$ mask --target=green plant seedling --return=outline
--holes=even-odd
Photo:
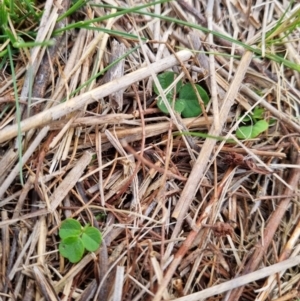
[[[180,80],[173,89],[166,93],[166,97],[171,106],[173,106],[173,100],[175,100],[174,105],[175,111],[182,114],[182,116],[186,118],[199,116],[202,112],[196,93],[190,83],[184,84]],[[161,86],[164,90],[168,89],[174,81],[177,76],[178,75],[174,72],[167,71],[157,76]],[[209,103],[209,98],[205,90],[199,85],[195,84],[198,93],[205,104]],[[159,97],[157,103],[158,108],[164,113],[168,114],[169,112],[163,101],[161,97]],[[154,87],[154,92],[159,96],[159,92],[155,84]]]
[[[174,136],[182,136],[180,135],[187,136],[193,136],[203,138],[207,138],[214,139],[218,141],[226,141],[226,143],[234,143],[234,140],[230,139],[227,139],[223,137],[219,136],[215,136],[204,133],[198,132],[183,132],[179,133],[173,133]]]
[[[59,245],[59,251],[62,256],[66,258],[73,263],[79,262],[81,260],[85,250],[92,252],[97,250],[101,244],[102,238],[100,231],[96,228],[89,225],[82,227],[80,223],[76,220],[72,219],[67,219],[62,222],[59,232],[59,235],[62,240]]]
[[[103,212],[100,213],[95,216],[96,221],[97,220],[98,221],[102,221],[106,218],[106,214]]]
[[[261,134],[263,132],[267,130],[270,124],[265,120],[263,120],[265,111],[263,108],[256,107],[258,108],[255,108],[252,114],[247,116],[241,121],[247,123],[252,123],[249,125],[241,126],[237,129],[236,134],[237,138],[242,139],[249,139],[254,138]]]
[[[260,120],[253,125],[239,127],[236,132],[236,136],[240,139],[249,139],[257,137],[260,134],[268,129],[269,125],[267,121],[263,120]]]
[[[171,84],[173,83],[177,76],[177,74],[173,72],[168,71],[158,75],[158,79],[163,90],[164,90],[168,89]],[[171,107],[174,98],[182,86],[182,80],[178,81],[175,87],[169,91],[166,95],[166,97]],[[167,108],[164,103],[161,97],[159,97],[157,103],[158,108],[164,113],[168,114],[169,113]],[[179,113],[183,111],[184,107],[184,103],[181,101],[175,101],[174,106],[175,111]],[[154,87],[154,92],[158,95],[160,94],[155,84]]]
[[[188,83],[183,86],[179,92],[179,99],[183,101],[185,105],[185,107],[183,111],[182,112],[182,116],[186,118],[199,116],[202,112],[202,110],[198,100],[197,95],[193,88],[191,83]],[[203,101],[205,105],[209,102],[209,98],[205,90],[200,86],[196,84],[195,85],[198,93]]]
[[[254,120],[255,122],[264,118],[264,116],[265,110],[262,108],[256,107],[253,111],[253,112],[250,117],[249,115],[244,118],[243,117],[243,122],[248,122]]]

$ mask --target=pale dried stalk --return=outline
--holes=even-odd
[[[161,21],[159,17],[153,25],[153,39],[157,41],[160,41],[161,35]],[[159,3],[154,6],[154,13],[158,15],[161,15],[161,3]],[[154,48],[158,48],[159,46],[159,44],[158,43],[154,43],[153,46]]]
[[[24,265],[27,265],[29,261],[29,256],[31,255],[35,248],[37,240],[39,236],[40,230],[40,221],[38,221],[34,226],[34,227],[29,237],[28,237],[26,242],[18,255],[17,259],[16,259],[12,268],[9,272],[8,277],[11,281],[15,276],[18,271],[19,271],[22,261]],[[23,259],[27,256],[26,260]],[[28,250],[29,247],[29,252]]]
[[[209,159],[209,157],[212,152],[214,145],[216,141],[212,139],[206,139],[197,161],[194,166],[187,183],[183,191],[182,195],[173,212],[172,216],[180,221],[187,211],[189,207],[192,198],[196,191],[198,184],[203,176],[203,172]],[[240,86],[252,57],[252,53],[248,52],[243,56],[240,64],[233,81],[231,84],[229,89],[224,100],[220,116],[220,124],[223,126],[226,121],[230,109],[238,92]],[[220,134],[213,126],[208,135],[218,136]],[[178,235],[177,231],[174,230],[174,235]],[[177,228],[177,224],[175,228]]]
[[[240,31],[238,25],[236,21],[236,17],[232,11],[231,2],[232,1],[226,0],[226,2],[229,14],[229,17],[232,23],[232,26],[234,30],[233,34],[233,38],[236,39],[238,38],[238,34]],[[233,43],[232,45],[231,52],[232,57],[230,59],[229,69],[228,76],[228,80],[230,80],[233,70],[234,57],[233,57],[235,52],[236,44]]]
[[[58,6],[62,5],[58,1],[58,5],[53,5],[53,0],[47,0],[44,7],[43,14],[35,42],[44,42],[49,32],[52,32],[58,16]],[[36,46],[32,48],[30,53],[31,57],[27,67],[27,71],[25,77],[24,84],[21,93],[20,100],[28,101],[27,97],[30,88],[29,85],[35,76],[46,48],[41,46]]]
[[[56,84],[54,92],[51,96],[52,100],[53,99],[54,105],[63,99],[63,95],[65,92],[63,88],[68,92],[67,96],[67,98],[69,93],[67,84],[69,79],[68,75],[72,72],[71,71],[75,72],[76,70],[73,71],[75,62],[77,61],[78,57],[79,56],[84,44],[84,40],[86,35],[86,30],[81,29],[75,41],[74,47],[72,49],[69,55],[68,61],[64,67],[64,69],[62,73],[61,71],[60,77],[57,84]],[[47,105],[47,108],[51,107],[53,104],[49,102]]]
[[[257,19],[261,11],[260,8],[260,6],[263,2],[263,0],[259,0],[256,2],[256,6],[257,8],[252,11],[252,14],[253,18]],[[247,43],[250,44],[251,44],[250,40],[252,39],[256,30],[256,28],[251,24],[250,24],[247,37]],[[261,37],[261,32],[259,32],[259,33]],[[265,1],[266,5],[269,5],[266,3]]]
[[[14,212],[12,217],[13,219],[18,218],[21,212],[25,201],[28,196],[28,192],[31,190],[35,180],[35,177],[33,176],[29,176],[29,177],[24,185],[17,203],[14,209]]]
[[[6,178],[8,173],[10,172],[11,168],[15,162],[18,156],[17,152],[12,148],[11,148],[5,153],[0,162],[0,183],[3,183],[4,179]]]
[[[210,87],[211,97],[213,109],[214,123],[214,127],[216,131],[220,132],[219,108],[219,104],[217,91],[215,65],[215,59],[214,54],[210,53],[209,56],[209,65]],[[209,0],[208,3],[206,11],[207,21],[209,31],[210,30],[212,30],[213,25],[212,27],[213,22],[212,18],[213,12],[214,0]],[[214,42],[213,39],[213,35],[209,32],[208,39],[208,44],[212,47]]]
[[[50,201],[51,208],[49,208],[52,213],[63,200],[65,197],[78,181],[87,165],[90,163],[92,156],[93,155],[89,152],[85,152],[82,156],[76,163],[75,167],[71,170],[56,189],[49,199]]]
[[[38,255],[37,262],[39,264],[42,266],[46,265],[45,264],[46,242],[47,236],[47,229],[46,218],[45,216],[41,216],[40,219],[40,229],[39,227],[40,232],[38,234],[39,240],[38,238],[37,255]]]
[[[64,70],[63,75],[60,80],[56,88],[53,98],[59,100],[62,98],[63,88],[69,80],[74,73],[78,70],[88,56],[92,54],[94,50],[98,47],[101,41],[107,43],[108,39],[108,35],[104,33],[95,34],[95,38],[90,42],[88,46],[83,52],[78,62],[78,51],[83,48],[84,38],[86,34],[86,29],[81,29],[78,37],[75,42],[75,46],[72,48],[72,52],[70,57]],[[106,27],[107,30],[110,30],[115,21],[114,17],[108,20]],[[103,53],[104,45],[101,44],[100,54],[99,52],[100,59],[102,59]],[[113,9],[112,12],[116,12]]]
[[[4,91],[5,91],[12,86],[13,82],[13,81],[12,77],[10,80],[5,81],[5,83],[4,84],[0,86],[0,94],[2,95]],[[17,80],[22,76],[25,71],[26,73],[26,67],[22,67],[17,70],[19,71],[16,71],[15,79],[17,79]],[[9,42],[11,41],[7,40],[9,44]]]
[[[98,165],[101,166],[103,165],[102,160],[102,144],[101,133],[99,133],[98,128],[97,126],[96,129],[96,151],[98,155],[97,154]],[[101,200],[101,205],[104,206],[105,204],[104,190],[103,181],[103,169],[100,169],[99,172],[99,188]]]
[[[136,141],[142,138],[142,129],[140,128],[131,128],[129,129],[122,129],[115,132],[117,137],[120,139],[125,137],[127,142],[131,142]],[[164,122],[160,123],[147,125],[145,127],[145,138],[152,137],[166,132],[170,126],[170,122]],[[194,121],[193,126],[194,127],[205,126],[210,124],[213,122],[213,118],[211,116],[209,119],[208,117],[208,121],[204,118],[199,118]],[[183,120],[183,124],[185,125],[189,125],[191,124],[188,120],[184,119]],[[107,138],[103,136],[102,135],[103,143],[107,142]],[[177,126],[173,125],[172,129],[176,130],[176,127]]]
[[[226,282],[209,288],[196,293],[192,294],[179,298],[172,300],[175,301],[203,301],[208,298],[217,294],[220,294],[229,290],[233,288],[236,288],[266,277],[295,266],[300,264],[300,256],[297,256],[281,262],[248,274]]]
[[[0,228],[2,228],[4,226],[14,224],[24,220],[40,216],[44,215],[49,213],[49,211],[45,209],[41,209],[34,212],[27,214],[22,215],[22,216],[17,218],[11,219],[4,221],[0,221]]]
[[[26,151],[23,156],[21,162],[15,165],[15,166],[8,176],[5,180],[0,187],[0,199],[1,199],[9,187],[10,185],[19,173],[19,164],[22,164],[23,167],[24,165],[36,149],[41,143],[43,139],[47,134],[49,127],[47,126],[42,129]]]
[[[286,244],[280,256],[278,261],[280,262],[288,258],[289,257],[298,241],[300,234],[300,221],[298,221],[298,223],[291,236],[289,240]],[[275,288],[276,287],[278,283],[276,281],[278,274],[273,274],[275,275],[270,275],[268,279],[264,282],[263,290],[255,300],[256,301],[262,301],[267,299],[271,294],[271,290]],[[283,271],[282,271],[280,277],[285,272]]]
[[[45,47],[35,46],[31,52],[32,56],[27,65],[27,71],[21,94],[21,99],[27,100],[28,106],[24,107],[26,115],[23,113],[23,119],[32,115],[31,111],[32,111],[31,103],[37,103],[40,98],[44,96],[50,72],[51,64],[54,60],[63,38],[62,34],[52,38],[54,43],[48,49]],[[60,12],[61,14],[68,8],[70,3],[69,0],[63,2],[60,0],[54,6],[52,1],[47,1],[42,23],[39,27],[39,32],[41,41],[48,40],[51,38],[52,32],[56,29],[64,27],[66,22],[66,19],[56,22]],[[26,136],[27,142],[31,139],[33,132],[29,132]],[[31,99],[26,97],[32,88],[32,94]],[[38,103],[36,110],[40,110]]]
[[[270,5],[269,3],[266,3],[265,6],[263,20],[262,28],[261,33],[262,33],[261,38],[261,43],[262,57],[265,57],[266,47],[266,34],[268,31],[266,29],[267,25],[267,21],[268,13]]]
[[[10,254],[11,246],[10,240],[9,229],[8,225],[6,226],[4,226],[1,230],[1,246],[2,244],[1,253],[1,271],[2,275],[7,275],[7,271],[9,255]],[[5,210],[1,210],[1,220],[4,221],[8,220],[8,212]],[[0,289],[3,293],[3,287],[4,283],[1,283],[0,285]]]
[[[168,54],[169,52],[167,48],[165,43],[167,43],[169,37],[172,32],[173,24],[170,24],[169,28],[165,31],[161,39],[161,43],[162,42],[159,46],[157,50],[156,59],[156,61],[160,60],[162,57],[166,57],[168,55],[164,55],[166,51]]]
[[[172,234],[172,238],[177,237],[182,228],[183,221],[198,187],[199,183],[203,177],[203,173],[209,161],[210,156],[216,143],[216,141],[212,139],[207,139],[204,143],[198,158],[193,168],[179,200],[171,216],[176,218],[177,222]],[[228,116],[230,110],[238,91],[247,69],[251,61],[253,53],[245,52],[242,58],[237,71],[224,100],[220,116],[220,124],[222,128]],[[167,287],[173,275],[172,271],[175,271],[179,263],[174,260],[169,269],[168,277],[166,276],[163,282],[160,286],[153,301],[160,301],[161,298],[164,291]],[[169,244],[166,252],[164,258],[165,259],[169,256],[173,248],[173,244]],[[212,126],[209,135],[217,136],[221,133]]]
[[[45,300],[59,300],[59,298],[56,293],[50,280],[51,279],[47,279],[44,274],[38,266],[34,266],[32,270],[33,272],[34,277],[36,281],[35,282],[43,296],[47,299]]]
[[[180,248],[180,249],[175,256],[176,260],[180,258],[182,259],[177,261],[181,262],[184,254],[180,250],[189,249],[196,246],[200,249],[205,250],[209,241],[208,237],[208,233],[206,231],[202,231],[203,235],[203,239],[200,240],[200,244],[196,236],[207,224],[208,217],[213,222],[217,221],[217,217],[220,213],[221,206],[223,202],[224,196],[227,193],[229,185],[230,185],[235,174],[235,169],[229,167],[223,177],[222,181],[218,184],[216,184],[214,196],[210,200],[201,214],[198,218],[194,218],[195,221],[192,221],[192,226],[193,231],[189,233],[185,241],[185,246]],[[193,266],[193,268],[189,275],[188,280],[192,281],[196,277],[195,275],[199,267],[200,262],[198,260],[196,267],[196,262]],[[237,252],[235,252],[234,256],[237,262],[240,262]],[[228,235],[228,241],[233,245],[232,239]],[[227,262],[223,261],[223,265],[221,260],[220,264],[225,266]],[[184,291],[187,292],[187,287],[185,287]],[[211,209],[214,208],[214,210]]]
[[[279,204],[268,221],[266,228],[264,229],[263,238],[258,242],[254,248],[255,251],[249,260],[247,265],[244,267],[243,274],[249,273],[253,271],[257,268],[268,248],[279,225],[291,201],[290,195],[295,192],[288,187],[285,187],[284,195],[288,196],[281,200]],[[294,189],[299,184],[300,173],[298,169],[293,169],[290,173],[288,184]],[[227,301],[233,301],[238,300],[243,291],[244,287],[243,286],[239,288],[230,292]],[[300,154],[298,154],[297,160],[296,164],[300,164]]]
[[[160,264],[155,256],[155,255],[154,251],[153,254],[151,254],[150,258],[153,269],[158,282],[159,285],[162,281],[164,277],[162,268],[161,268]],[[170,298],[170,296],[168,292],[166,290],[163,295],[163,299],[165,300],[169,300]]]
[[[256,155],[259,156],[268,156],[272,157],[285,158],[287,157],[285,153],[278,152],[272,151],[266,151],[254,149],[251,149],[251,152]],[[221,152],[232,152],[244,154],[248,154],[248,152],[242,148],[237,148],[227,147],[223,146]],[[215,147],[216,150],[219,147]]]
[[[141,68],[121,78],[92,90],[73,98],[66,102],[58,105],[27,119],[23,120],[20,124],[21,131],[24,132],[37,127],[45,125],[85,106],[86,105],[117,91],[131,84],[151,76],[152,72],[158,73],[171,67],[178,64],[176,57],[172,55],[172,56],[161,60],[146,67]],[[0,143],[8,140],[17,135],[18,131],[18,125],[12,125],[5,128],[0,131]],[[192,53],[186,49],[177,53],[177,57],[182,61],[186,61],[191,57]]]
[[[124,274],[125,270],[124,266],[120,266],[118,265],[116,270],[116,274],[115,281],[113,297],[112,301],[121,301],[122,299],[122,291],[124,278]]]
[[[73,91],[75,90],[79,83],[82,84],[88,79],[89,67],[89,55],[84,55],[89,49],[92,53],[91,44],[92,32],[85,30],[81,30],[82,35],[81,43],[77,50],[79,54],[82,54],[82,57],[76,65],[71,71],[71,73],[73,69],[76,74],[71,77],[67,73],[62,76],[63,81],[66,85],[67,95],[69,95],[68,90]],[[69,128],[63,139],[59,146],[59,151],[55,153],[55,157],[53,158],[52,163],[50,169],[50,173],[54,170],[60,160],[61,161],[66,160],[68,156],[70,147],[74,133],[74,128]],[[72,119],[80,115],[84,115],[85,107],[82,111],[78,112],[73,112],[66,117]],[[71,157],[72,161],[76,152],[76,148],[74,146],[73,151],[73,156]],[[64,77],[71,78],[71,79],[69,85],[67,85],[68,80]],[[85,89],[84,88],[80,91],[80,95],[84,93]],[[70,127],[71,124],[72,123],[68,122],[68,126]],[[75,59],[74,63],[77,62],[76,56]],[[62,136],[60,132],[57,136]],[[64,130],[67,130],[66,125]],[[75,139],[79,139],[76,136]]]
[[[124,76],[124,69],[125,59],[123,59],[117,63],[112,67],[108,70],[104,77],[104,83],[112,81],[116,79],[118,79]],[[126,48],[124,44],[119,42],[115,40],[113,40],[111,44],[111,51],[110,58],[109,62],[112,63],[122,56],[124,55]],[[116,92],[109,95],[110,106],[115,109],[119,111],[121,111],[123,107],[123,94],[125,90],[125,88],[123,88]]]
[[[94,254],[87,254],[82,260],[71,269],[69,271],[65,276],[52,286],[54,286],[54,291],[57,293],[61,291],[62,291],[66,284],[67,284],[83,269],[87,266],[89,262],[93,260]],[[38,301],[45,301],[45,298],[42,298]]]

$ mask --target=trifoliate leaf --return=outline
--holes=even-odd
[[[81,239],[84,246],[87,250],[92,252],[97,250],[99,247],[101,243],[102,239],[100,231],[97,228],[93,227],[87,227],[82,235]]]
[[[188,83],[181,88],[179,95],[179,100],[183,100],[185,104],[185,108],[182,112],[182,116],[186,118],[199,116],[202,112],[197,96],[192,86],[192,84]],[[205,105],[209,102],[209,99],[208,95],[204,89],[200,86],[196,84],[195,85],[197,90],[203,101]]]
[[[69,260],[70,262],[75,263],[81,260],[82,257],[84,253],[84,246],[80,238],[78,237],[69,237],[65,239],[59,244],[59,251],[61,255]]]
[[[64,239],[68,237],[76,236],[80,235],[82,229],[81,225],[77,220],[71,219],[66,219],[66,220],[62,222],[59,232],[59,234],[60,238]]]

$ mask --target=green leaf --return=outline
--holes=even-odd
[[[240,121],[241,119],[243,123],[252,122],[253,122],[253,120],[251,116],[249,115],[245,116],[244,118],[240,118]]]
[[[265,112],[264,108],[262,108],[256,107],[254,110],[252,115],[253,119],[263,119],[264,117],[264,112]]]
[[[59,235],[61,239],[65,239],[69,237],[78,236],[81,234],[82,230],[81,224],[76,220],[72,219],[66,219],[66,220],[62,222],[59,232]]]
[[[0,26],[4,28],[4,29],[7,28],[8,20],[8,14],[6,6],[2,2],[1,0],[0,5],[0,18],[1,22]]]
[[[7,56],[8,52],[8,50],[6,49],[2,51],[0,51],[0,58],[6,56]],[[1,67],[2,63],[0,65],[0,69],[3,69]],[[1,61],[4,62],[5,62],[5,60]]]
[[[60,21],[73,13],[75,13],[77,11],[89,1],[83,0],[77,0],[75,1],[71,1],[74,3],[72,3],[73,5],[63,14],[57,19],[57,22],[61,22]]]
[[[277,121],[278,120],[274,118],[270,118],[268,122],[269,122],[269,126],[270,126],[274,125]]]
[[[257,136],[263,132],[268,129],[269,125],[267,121],[263,120],[260,120],[253,125],[239,127],[236,132],[236,136],[240,139],[248,139],[257,137]]]
[[[157,76],[158,79],[163,90],[166,90],[174,81],[178,75],[177,73],[171,71],[167,71]],[[173,102],[173,100],[175,96],[179,91],[182,86],[182,81],[180,80],[172,90],[166,94],[166,97],[172,108]],[[165,114],[169,114],[169,112],[166,106],[161,97],[159,97],[157,103],[158,108]],[[175,100],[174,107],[175,111],[179,113],[181,113],[184,109],[185,104],[181,101]],[[160,94],[156,85],[154,85],[153,89],[154,89],[155,94],[160,95]]]
[[[5,33],[8,37],[12,43],[18,42],[17,41],[14,35],[8,27],[6,28],[5,29]]]
[[[263,120],[259,120],[258,123],[257,121],[253,127],[252,132],[252,138],[254,138],[258,136],[260,134],[268,129],[269,125],[267,121]]]
[[[251,125],[249,126],[243,126],[238,128],[236,132],[236,134],[237,138],[242,139],[248,139],[252,138],[251,133],[252,135],[252,130],[253,126]]]
[[[199,116],[202,112],[197,96],[190,82],[182,87],[179,93],[179,99],[184,101],[185,103],[185,107],[183,111],[182,112],[182,116],[186,118]],[[200,86],[196,84],[195,85],[197,90],[203,101],[205,105],[209,102],[209,97],[206,91]]]
[[[178,98],[175,102],[174,107],[175,111],[179,113],[181,113],[185,108],[185,102],[183,100],[179,99]]]
[[[59,251],[61,255],[69,260],[70,262],[75,263],[81,260],[82,257],[84,253],[84,246],[80,238],[78,237],[69,237],[65,239],[59,244]]]
[[[175,111],[179,113],[180,113],[184,110],[185,106],[185,102],[181,100],[175,100],[174,107]],[[161,97],[159,97],[157,103],[158,108],[164,113],[167,114],[169,114],[169,112],[166,106]],[[172,100],[167,97],[167,99],[171,107],[172,107]]]
[[[210,135],[205,133],[197,132],[183,132],[179,133],[173,133],[173,135],[177,136],[178,134],[178,136],[182,135],[189,136],[194,136],[204,138],[209,138],[214,139],[220,141],[231,141],[230,139],[226,139],[223,137]]]
[[[89,251],[96,251],[99,247],[101,243],[102,239],[101,233],[100,232],[97,228],[93,227],[87,227],[82,235],[81,240],[85,248]]]
[[[170,71],[168,71],[158,75],[157,77],[163,90],[166,90],[174,81],[178,75],[177,73]],[[172,90],[166,95],[168,99],[173,99],[174,93],[177,94],[182,86],[182,81],[180,80]],[[156,85],[154,83],[154,88],[153,86],[154,91],[157,95],[161,95],[160,94]]]
[[[105,212],[101,212],[95,216],[95,219],[98,221],[103,221],[106,217],[106,213]]]

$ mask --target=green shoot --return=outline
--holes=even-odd
[[[80,261],[86,249],[88,251],[93,252],[97,250],[101,244],[102,238],[100,231],[97,228],[87,225],[83,228],[77,220],[71,219],[67,219],[62,222],[59,232],[59,235],[62,240],[59,245],[59,251],[61,255],[69,260],[70,262],[75,263]]]
[[[263,108],[256,107],[251,115],[246,116],[242,121],[244,123],[249,123],[249,125],[241,126],[237,129],[236,134],[237,138],[242,139],[250,139],[255,138],[265,131],[269,128],[269,123],[265,120],[263,120],[265,112]]]
[[[179,133],[174,133],[175,136],[182,136],[180,135],[189,136],[193,136],[203,138],[207,138],[214,139],[218,141],[226,141],[228,143],[234,143],[234,140],[230,139],[227,139],[223,137],[219,136],[215,136],[204,133],[198,132],[183,132]]]
[[[240,139],[250,139],[255,138],[268,129],[270,125],[272,125],[273,121],[272,119],[268,122],[264,120],[264,116],[265,110],[262,108],[256,107],[252,114],[245,117],[242,121],[243,123],[247,123],[247,125],[239,127],[236,132],[236,137]],[[197,132],[184,132],[180,133],[176,133],[173,135],[179,135],[194,136],[204,138],[209,138],[214,139],[220,141],[224,141],[227,143],[234,143],[235,140],[223,138],[225,137],[213,136],[205,133]]]
[[[199,116],[202,112],[202,110],[198,100],[197,95],[190,83],[184,85],[180,79],[176,85],[171,91],[167,92],[166,97],[172,108],[174,100],[174,108],[176,112],[181,113],[184,118],[193,117]],[[174,81],[177,75],[175,72],[168,71],[158,75],[158,79],[161,85],[164,90],[168,89]],[[199,85],[195,84],[198,93],[205,104],[209,103],[209,98],[205,90]],[[164,113],[169,114],[168,110],[163,101],[161,97],[159,97],[157,103],[158,108]],[[159,95],[158,89],[154,84],[154,92]]]
[[[242,47],[246,50],[248,50],[260,57],[263,55],[261,49],[255,46],[251,46],[233,38],[218,32],[210,30],[208,28],[195,24],[191,23],[167,16],[159,15],[141,10],[144,6],[129,8],[131,9],[126,9],[114,6],[108,5],[96,5],[105,8],[114,8],[118,10],[118,12],[110,15],[112,17],[118,15],[125,14],[131,12],[135,12],[140,14],[162,19],[162,20],[177,24],[178,25],[185,26],[196,29],[202,31],[206,33],[210,33],[217,37],[218,37]],[[300,65],[284,58],[279,55],[268,52],[266,52],[265,57],[275,62],[282,64],[287,67],[300,72]],[[156,3],[169,2],[167,1],[158,1],[156,2],[152,2],[152,5],[155,5]],[[109,18],[109,15],[100,18]]]

